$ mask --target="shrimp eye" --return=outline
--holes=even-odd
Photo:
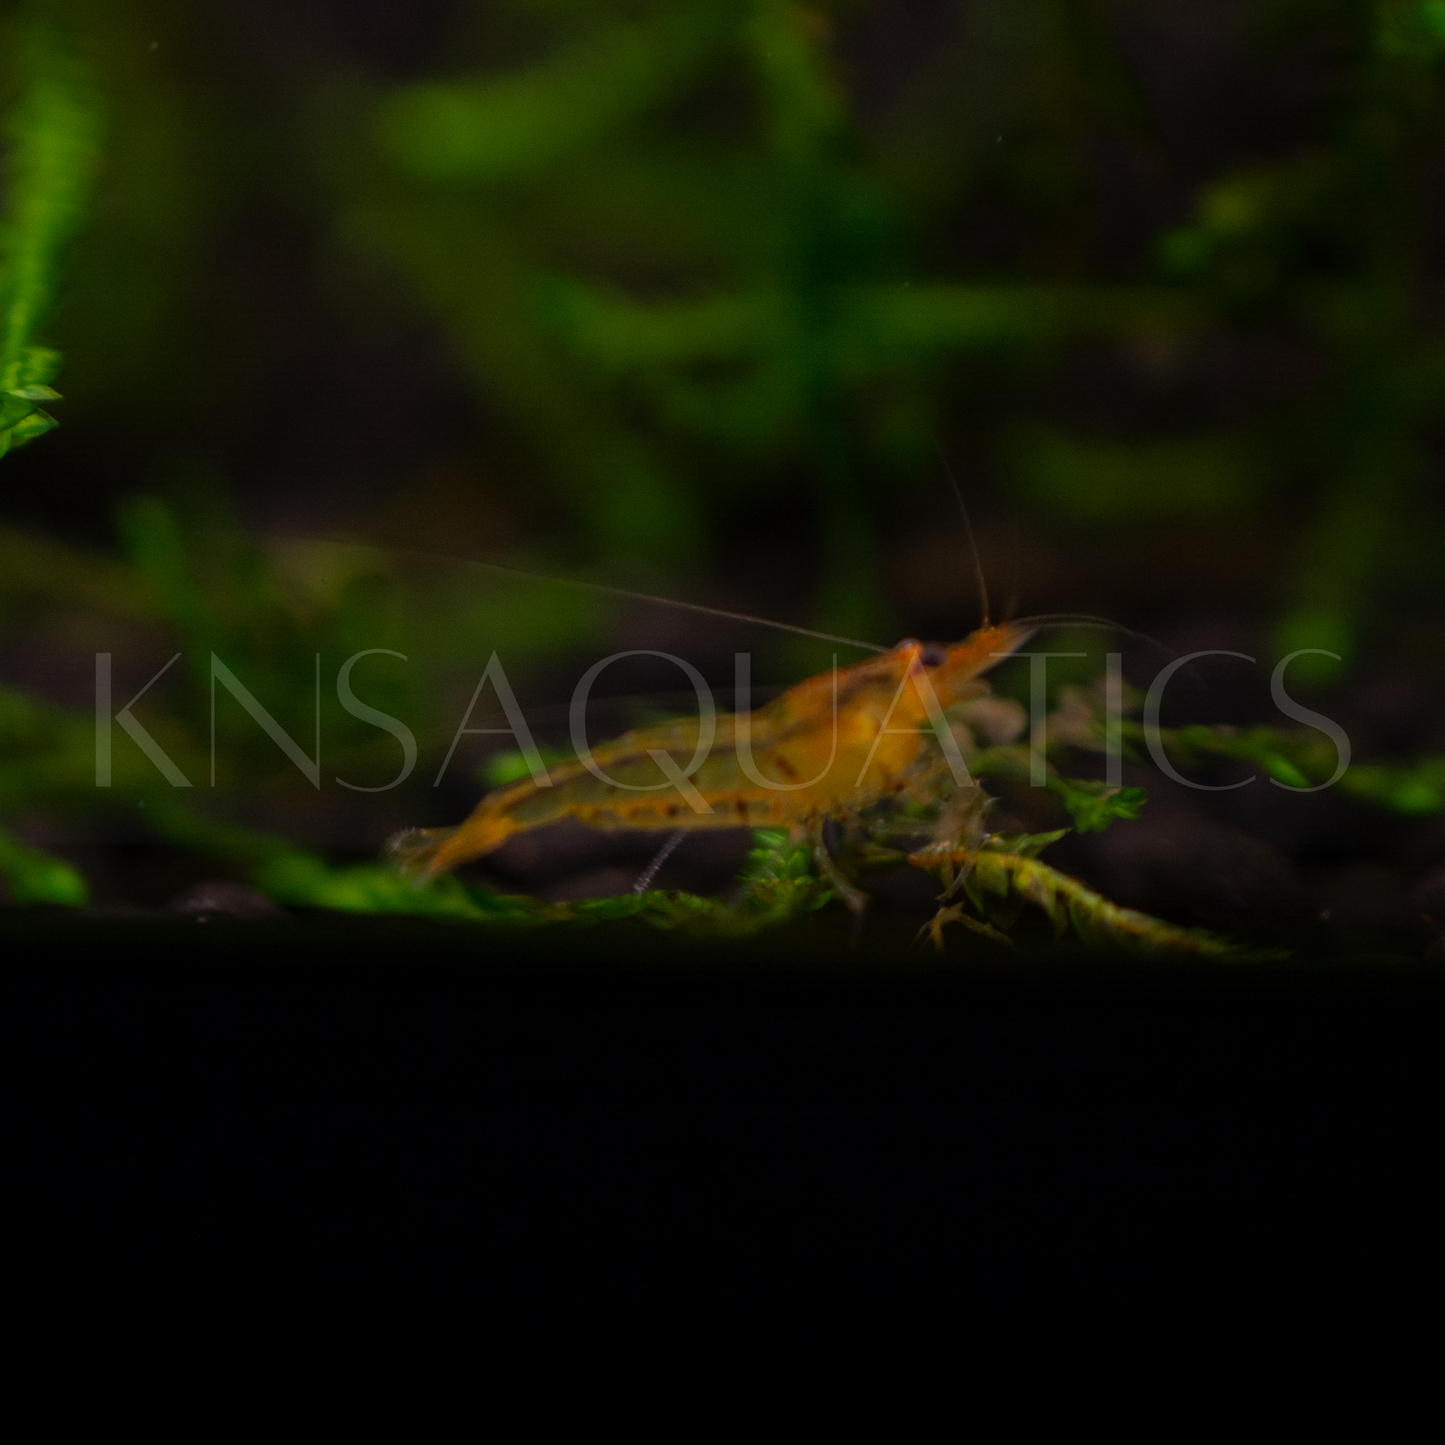
[[[947,654],[944,648],[935,644],[924,646],[919,659],[926,668],[934,668],[943,664],[946,660]]]

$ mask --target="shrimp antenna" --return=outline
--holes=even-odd
[[[1033,627],[1082,624],[1102,628],[1145,644],[1172,660],[1178,660],[1178,654],[1170,647],[1148,634],[1131,629],[1109,619],[1086,614],[1059,613],[1055,614],[1043,614],[1029,618],[1020,619],[1012,625],[1023,627]],[[1202,690],[1208,688],[1192,661],[1183,666],[1183,675]]]
[[[577,589],[621,597],[679,610],[684,610],[770,628],[843,645],[878,654],[887,653],[889,649],[880,645],[757,616],[735,612],[708,605],[659,596],[604,583],[545,574],[469,558],[453,558],[464,564],[504,575],[557,584]],[[367,544],[327,542],[323,545],[366,548]],[[411,549],[386,548],[381,550],[397,553]],[[440,554],[412,553],[434,557]]]
[[[981,609],[981,627],[988,628],[991,622],[991,611],[986,582],[974,531],[961,487],[939,442],[934,437],[934,446],[956,499],[967,537]]]
[[[1017,620],[1011,625],[1024,627],[1083,625],[1101,628],[1149,645],[1172,659],[1175,653],[1166,645],[1150,635],[1131,629],[1109,619],[1088,614],[1076,613],[1055,613],[1038,615]]]
[[[488,562],[474,561],[470,564],[490,571],[534,581],[545,581],[583,590],[626,598],[680,610],[685,610],[789,632],[820,640],[837,643],[875,653],[884,653],[890,650],[879,645],[756,616],[734,612],[712,606],[659,596],[603,583],[548,575]]]

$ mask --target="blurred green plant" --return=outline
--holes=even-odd
[[[1317,728],[1284,729],[1265,726],[1191,725],[1175,728],[1150,728],[1130,715],[1117,719],[1117,745],[1121,759],[1147,767],[1160,753],[1171,766],[1194,769],[1220,759],[1252,764],[1285,788],[1307,791],[1335,785],[1349,795],[1408,816],[1426,816],[1445,809],[1445,757],[1426,757],[1403,763],[1357,763],[1340,756],[1338,739]],[[1055,764],[1069,759],[1071,749],[1105,753],[1111,745],[1100,686],[1085,688],[1069,686],[1061,690],[1060,707],[1046,720],[1047,786],[1061,799],[1080,831],[1091,831],[1097,818],[1103,827],[1114,817],[1135,817],[1144,800],[1142,789],[1060,777]],[[1027,747],[1017,745],[991,748],[978,757],[975,770],[985,777],[1028,779],[1034,756]],[[1138,713],[1142,699],[1135,696],[1125,710]]]
[[[1437,162],[1445,99],[1442,12],[1436,0],[1377,0],[1373,3],[1260,7],[1277,43],[1317,26],[1341,46],[1337,86],[1318,140],[1289,158],[1220,175],[1204,187],[1192,221],[1160,238],[1160,265],[1237,332],[1270,326],[1308,340],[1328,379],[1307,400],[1264,420],[1259,439],[1278,458],[1272,469],[1282,483],[1291,471],[1308,475],[1313,504],[1300,519],[1302,542],[1292,567],[1289,605],[1275,633],[1279,650],[1323,649],[1300,662],[1300,678],[1320,683],[1359,658],[1361,629],[1372,625],[1380,593],[1418,576],[1425,561],[1412,535],[1429,496],[1427,439],[1445,411],[1445,336],[1425,298],[1439,282],[1430,237],[1434,222],[1426,177]]]
[[[50,385],[60,367],[60,353],[36,343],[35,332],[53,305],[65,247],[81,225],[97,154],[99,125],[93,93],[47,5],[37,4],[19,6],[0,30],[0,41],[18,60],[19,86],[0,123],[7,153],[5,210],[0,239],[0,456],[53,428],[55,420],[40,404],[60,399]]]
[[[528,37],[511,63],[458,51],[450,78],[352,91],[319,154],[332,180],[346,238],[404,276],[450,330],[490,403],[500,403],[542,452],[602,551],[676,565],[698,555],[710,516],[760,507],[786,478],[809,477],[825,562],[816,611],[827,626],[863,634],[883,621],[875,545],[887,499],[928,467],[930,431],[973,390],[997,398],[1000,362],[1014,382],[995,418],[1001,472],[1021,500],[1059,526],[1139,526],[1200,516],[1288,515],[1297,538],[1279,644],[1356,656],[1380,585],[1424,584],[1427,561],[1412,537],[1429,463],[1423,445],[1445,402],[1445,346],[1434,308],[1430,185],[1442,128],[1440,11],[1434,0],[1262,0],[1242,18],[1256,56],[1329,46],[1332,86],[1295,153],[1208,177],[1188,221],[1158,230],[1153,268],[1136,265],[1127,281],[1088,238],[1096,201],[1085,151],[1100,137],[1160,163],[1149,107],[1118,42],[1134,13],[1084,0],[984,0],[888,120],[865,122],[840,70],[833,30],[855,7],[765,0],[549,8],[539,32],[533,5],[501,6]],[[1166,388],[1205,351],[1275,335],[1317,355],[1320,382],[1282,406],[1208,430],[1133,424],[1120,434],[1040,416],[1032,379],[1088,336]],[[1007,208],[1021,244],[980,273],[939,262],[939,233],[968,204]],[[1337,665],[1317,651],[1299,665],[1317,682]],[[358,157],[354,136],[371,132],[372,154]]]
[[[82,906],[89,902],[89,890],[83,878],[72,865],[26,844],[0,829],[0,874],[8,884],[12,901],[21,904],[53,904],[69,906]]]
[[[888,491],[926,466],[940,393],[931,376],[950,353],[982,358],[1046,352],[1068,337],[1166,332],[1194,323],[1188,301],[1158,288],[911,277],[902,239],[922,218],[907,215],[900,175],[890,174],[890,160],[868,154],[831,52],[832,9],[771,0],[719,5],[715,0],[568,10],[556,40],[530,68],[426,82],[354,99],[346,134],[371,124],[377,151],[369,165],[337,133],[330,152],[347,237],[400,270],[449,326],[487,396],[503,403],[546,455],[593,530],[598,546],[672,565],[698,555],[705,516],[767,504],[768,492],[791,474],[809,477],[825,563],[816,614],[824,626],[860,633],[880,626],[884,604],[876,589],[878,514]],[[916,169],[917,156],[894,156],[892,170]]]
[[[751,512],[767,533],[779,494],[811,493],[816,617],[858,636],[889,625],[877,554],[890,506],[931,467],[931,436],[960,416],[994,446],[998,478],[1043,527],[1149,530],[1210,516],[1289,530],[1279,641],[1354,658],[1387,604],[1428,594],[1440,528],[1429,507],[1430,439],[1445,395],[1432,194],[1442,129],[1440,12],[1436,0],[1258,0],[1218,21],[1239,65],[1314,76],[1312,99],[1263,156],[1223,144],[1204,175],[1168,124],[1146,60],[1153,20],[1118,0],[979,0],[949,16],[890,21],[890,36],[934,24],[939,37],[885,105],[867,93],[859,44],[884,9],[850,0],[601,0],[587,5],[459,0],[426,60],[392,79],[320,53],[293,63],[267,127],[253,125],[249,98],[216,68],[207,11],[173,0],[57,0],[19,8],[14,25],[69,24],[112,119],[103,213],[87,242],[65,329],[96,425],[128,428],[160,454],[175,445],[167,421],[201,433],[238,424],[264,388],[251,338],[217,339],[217,248],[257,210],[285,212],[325,244],[328,302],[372,313],[419,300],[470,372],[485,412],[520,442],[566,510],[566,542],[594,556],[639,558],[674,575],[702,562],[723,521]],[[95,126],[69,61],[34,65],[15,42],[6,63],[38,80],[11,110],[50,167],[82,180]],[[1240,359],[1291,349],[1300,383],[1210,422],[1193,397],[1213,356]],[[1083,344],[1144,401],[1114,421],[1053,404],[1050,381]],[[1132,165],[1153,234],[1115,245],[1109,187]],[[32,253],[53,256],[79,190],[46,183]],[[43,426],[39,397],[11,397],[21,428]],[[371,258],[372,268],[348,284],[338,256]],[[1334,663],[1317,651],[1298,665],[1319,680]]]

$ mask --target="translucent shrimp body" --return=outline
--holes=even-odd
[[[599,829],[700,829],[783,825],[815,830],[823,819],[856,813],[891,795],[934,789],[939,773],[940,743],[950,746],[940,712],[985,690],[978,677],[1028,639],[1031,626],[1007,624],[982,628],[954,647],[926,645],[911,639],[874,658],[801,681],[756,712],[717,716],[711,745],[694,768],[704,725],[697,717],[637,730],[590,749],[590,759],[551,767],[544,786],[529,778],[488,793],[459,828],[411,831],[396,836],[387,846],[406,871],[427,878],[492,852],[513,834],[570,818]]]

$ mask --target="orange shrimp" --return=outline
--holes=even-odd
[[[849,907],[861,910],[867,898],[836,873],[822,840],[823,821],[850,817],[892,795],[923,802],[936,798],[947,767],[960,787],[973,785],[943,711],[988,691],[980,676],[1031,636],[1033,624],[985,625],[955,646],[926,645],[910,638],[874,658],[801,681],[755,712],[695,718],[634,730],[546,773],[545,781],[529,778],[489,792],[459,827],[399,833],[387,846],[404,870],[426,879],[496,850],[510,835],[572,817],[597,829],[705,829],[789,825],[799,839],[811,835],[820,866]]]

